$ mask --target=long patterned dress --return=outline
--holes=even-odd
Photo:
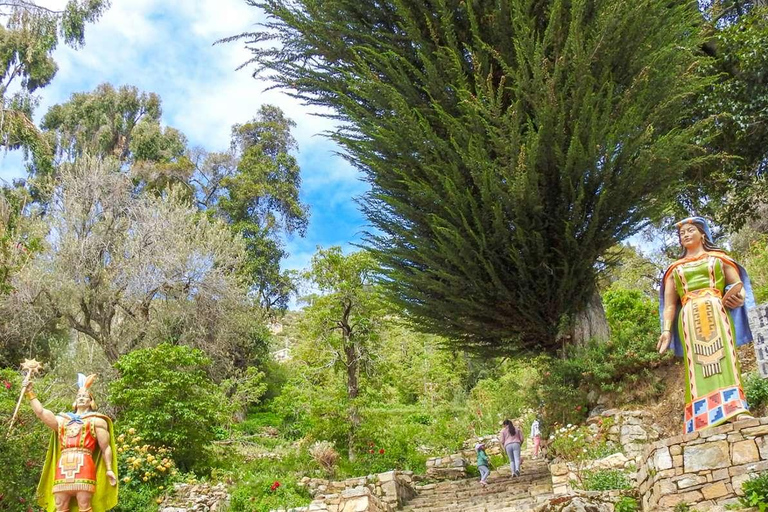
[[[709,252],[696,258],[679,260],[666,271],[672,273],[678,295],[682,305],[677,321],[678,334],[683,347],[686,386],[684,424],[684,431],[688,433],[715,426],[749,410],[742,387],[740,369],[736,353],[734,321],[722,301],[726,286],[724,265],[737,266],[729,257],[723,254]]]

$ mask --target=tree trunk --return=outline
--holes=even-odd
[[[361,421],[356,403],[356,399],[359,394],[359,385],[358,381],[359,367],[357,353],[349,335],[344,333],[345,342],[344,349],[346,358],[347,378],[347,391],[349,403],[349,408],[348,413],[349,419],[348,454],[350,462],[355,459],[354,443],[356,438],[356,434]]]
[[[571,342],[581,345],[585,344],[591,339],[595,339],[601,341],[607,341],[610,337],[610,332],[605,312],[599,292],[596,289],[584,310],[575,317],[571,337]]]

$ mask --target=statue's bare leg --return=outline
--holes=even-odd
[[[70,508],[69,505],[72,495],[67,492],[58,492],[54,494],[54,499],[55,507],[57,512],[69,512]]]
[[[76,495],[78,506],[80,512],[89,512],[92,510],[91,506],[91,502],[93,494],[89,492],[83,491],[79,491]]]

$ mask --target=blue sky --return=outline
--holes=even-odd
[[[300,269],[306,267],[317,246],[340,245],[348,249],[351,242],[359,241],[367,223],[352,199],[365,192],[368,186],[359,180],[359,173],[335,153],[340,149],[321,133],[333,127],[331,121],[311,115],[312,110],[279,91],[263,92],[269,84],[255,80],[248,69],[234,71],[250,56],[240,43],[212,46],[218,39],[251,30],[261,13],[241,0],[187,0],[171,2],[158,0],[112,0],[112,6],[98,22],[87,27],[85,47],[77,50],[61,46],[54,55],[59,71],[51,84],[42,90],[36,117],[37,122],[51,105],[66,101],[72,93],[92,90],[100,83],[109,82],[116,86],[135,85],[141,90],[159,94],[162,99],[164,123],[182,131],[192,146],[201,146],[212,152],[228,148],[231,125],[249,121],[263,103],[278,105],[297,123],[294,134],[299,144],[298,160],[302,170],[302,198],[311,208],[310,224],[305,238],[294,237],[286,242],[290,256],[285,263],[286,268]],[[7,181],[25,175],[21,154],[12,152],[0,156],[0,178]],[[37,3],[59,9],[65,0],[45,0]]]

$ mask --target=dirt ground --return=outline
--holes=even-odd
[[[644,403],[632,404],[638,407],[643,407],[652,414],[655,423],[660,427],[662,437],[676,436],[683,433],[684,388],[685,384],[684,377],[684,366],[680,359],[675,359],[673,363],[654,369],[654,375],[664,383],[664,390],[661,395]],[[753,346],[750,344],[737,349],[743,375],[757,370],[756,360]]]

